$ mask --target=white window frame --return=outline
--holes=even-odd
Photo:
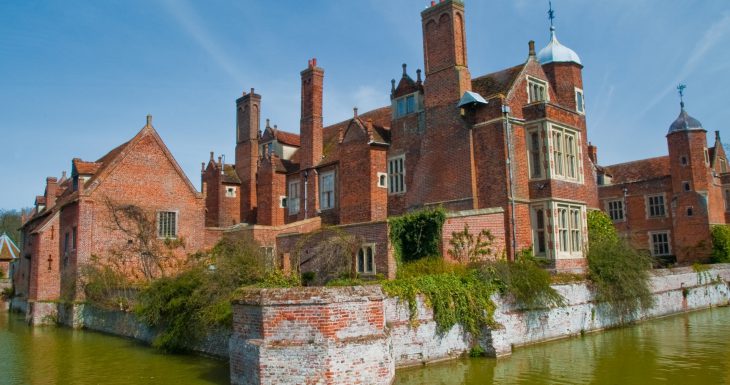
[[[279,208],[287,208],[288,202],[288,200],[287,196],[279,196]]]
[[[406,165],[405,154],[397,156],[390,157],[387,164],[388,170],[388,191],[389,195],[402,194],[406,192],[406,185],[405,181],[406,173]]]
[[[663,218],[667,217],[666,200],[665,194],[653,194],[651,195],[645,195],[646,218]],[[656,198],[661,198],[662,202],[661,202],[661,211],[662,211],[661,215],[652,215],[652,208],[655,207],[657,208],[660,207],[658,204],[652,202],[652,200]]]
[[[237,194],[237,190],[235,186],[226,186],[226,190],[225,195],[227,198],[235,198]]]
[[[535,180],[544,179],[546,175],[544,168],[543,137],[543,131],[539,128],[529,128],[527,132],[527,146],[529,170],[529,180]],[[535,143],[533,136],[537,135],[537,140]]]
[[[668,230],[664,230],[662,231],[654,231],[648,232],[648,236],[649,248],[651,255],[655,257],[672,255],[671,238],[671,232]],[[659,237],[663,235],[666,236],[666,240],[661,242],[666,244],[666,253],[657,253],[655,241],[655,236]]]
[[[388,174],[383,172],[377,172],[377,176],[376,174],[377,180],[377,187],[382,188],[387,188],[388,186]]]
[[[528,104],[538,102],[546,102],[550,101],[549,92],[549,86],[547,82],[543,80],[529,76],[527,76],[527,86]]]
[[[320,211],[329,210],[334,208],[336,204],[336,184],[335,171],[327,171],[319,174],[320,206]],[[331,189],[325,190],[325,182],[327,178],[331,178]]]
[[[609,200],[605,202],[605,209],[610,219],[614,222],[621,222],[626,221],[624,199],[612,199],[614,200]]]
[[[178,234],[179,222],[179,211],[169,210],[167,211],[158,211],[156,214],[156,225],[157,235],[158,239],[177,239]],[[169,222],[170,218],[170,214],[174,224],[174,228],[168,223],[163,226],[163,220]],[[163,219],[163,216],[167,216],[168,217]]]
[[[551,165],[551,178],[564,180],[579,183],[583,183],[582,161],[582,149],[581,136],[579,131],[554,124],[550,124],[549,132]]]
[[[367,243],[363,244],[356,255],[356,260],[355,262],[358,275],[376,275],[376,243]],[[370,260],[370,266],[368,266],[368,260]],[[366,253],[369,249],[371,254]]]
[[[571,257],[582,256],[584,247],[583,238],[584,206],[564,203],[557,203],[555,212],[558,216],[555,218],[556,240],[555,248],[558,255],[571,256]]]
[[[536,205],[531,207],[531,224],[533,235],[533,253],[537,256],[546,256],[550,253],[548,248],[549,242],[548,222],[550,210],[543,205]],[[540,250],[540,237],[542,237],[542,250]],[[542,219],[542,227],[540,227],[540,219]]]
[[[575,87],[575,94],[576,112],[577,112],[582,115],[585,115],[585,96],[583,90],[579,88]],[[579,97],[580,94],[580,99]]]
[[[298,179],[288,181],[288,193],[287,204],[288,214],[291,215],[298,214],[300,210],[300,180]]]

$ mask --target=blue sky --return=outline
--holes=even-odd
[[[262,115],[284,130],[298,132],[299,115],[299,73],[313,56],[325,70],[324,117],[326,125],[350,118],[353,105],[363,111],[389,104],[390,79],[400,77],[402,63],[408,63],[411,74],[423,66],[420,12],[429,2],[421,0],[299,1],[148,0],[144,1],[0,1],[0,132],[4,146],[0,153],[0,209],[31,206],[35,195],[42,194],[46,177],[69,171],[72,157],[93,161],[137,133],[149,112],[154,116],[153,124],[196,187],[200,187],[200,166],[212,149],[234,160],[234,100],[253,86],[262,96]],[[589,140],[598,146],[599,162],[604,165],[666,154],[666,130],[679,112],[676,84],[687,83],[685,99],[689,113],[700,120],[710,134],[719,129],[724,140],[730,142],[725,123],[729,115],[726,105],[730,97],[730,4],[725,0],[616,0],[610,1],[554,0],[558,39],[579,54],[583,62]],[[465,0],[469,68],[474,77],[524,62],[528,41],[534,39],[539,50],[548,42],[547,0]]]

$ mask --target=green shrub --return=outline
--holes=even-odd
[[[495,287],[490,283],[482,278],[478,271],[474,270],[459,272],[455,271],[443,273],[408,277],[382,283],[383,292],[391,296],[396,296],[408,303],[411,320],[415,320],[417,313],[417,295],[421,294],[425,297],[426,304],[432,308],[434,313],[434,319],[440,332],[446,332],[457,323],[461,324],[465,330],[476,336],[480,334],[484,326],[494,324],[493,317],[495,306],[490,296],[495,292]]]
[[[464,263],[478,262],[492,255],[492,251],[491,247],[495,238],[488,229],[484,229],[475,235],[470,232],[468,224],[465,224],[463,230],[459,232],[452,232],[452,237],[449,242],[451,247],[448,251],[449,256],[455,260]]]
[[[83,283],[83,287],[86,301],[99,308],[110,310],[120,310],[124,311],[129,310],[135,299],[137,292],[137,286],[128,279],[126,275],[122,272],[109,265],[101,265],[97,256],[91,256],[91,263],[85,264],[80,267],[80,276]]]
[[[565,299],[551,286],[552,280],[549,272],[542,267],[540,261],[534,258],[531,251],[525,250],[518,255],[513,263],[504,259],[486,264],[482,268],[482,273],[486,279],[494,282],[503,294],[511,294],[517,304],[526,309],[538,309],[564,305]]]
[[[466,273],[467,267],[464,265],[447,261],[440,257],[429,257],[411,262],[401,264],[397,269],[397,276],[399,279],[408,278],[412,278],[427,275],[450,273],[453,273],[462,275]]]
[[[618,241],[619,239],[617,232],[610,217],[602,211],[596,210],[591,210],[587,212],[587,219],[589,242],[590,244],[603,241]]]
[[[441,254],[440,246],[443,224],[445,222],[446,216],[444,209],[440,208],[425,209],[389,219],[389,237],[394,247],[397,260],[400,262],[408,262],[431,256],[436,256]]]
[[[712,227],[711,233],[712,241],[712,262],[717,263],[730,263],[730,226],[724,225],[717,225]]]
[[[602,239],[604,240],[591,243],[588,258],[589,277],[596,291],[596,299],[609,305],[612,312],[623,322],[630,316],[640,309],[647,310],[653,306],[653,297],[649,287],[650,280],[649,271],[652,265],[652,259],[648,254],[639,252],[623,241]]]
[[[5,287],[0,294],[0,298],[2,298],[6,300],[10,300],[14,295],[14,289],[11,285],[10,287]]]

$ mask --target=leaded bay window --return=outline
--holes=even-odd
[[[538,178],[542,177],[542,165],[541,144],[538,131],[534,131],[529,133],[529,152],[530,170],[530,174],[532,178]]]
[[[553,177],[576,181],[582,181],[580,169],[580,154],[579,132],[553,125],[550,130],[551,134],[552,162],[552,173]]]
[[[173,239],[177,237],[177,212],[169,211],[161,211],[157,213],[158,237],[161,238],[168,238]]]
[[[320,174],[320,209],[325,210],[334,208],[335,204],[335,175],[334,171],[328,171]]]
[[[582,235],[582,206],[558,204],[557,209],[558,251],[565,253],[581,253],[583,248]]]
[[[405,177],[405,155],[395,157],[388,159],[388,194],[398,194],[406,192]]]
[[[543,255],[547,252],[545,210],[543,206],[533,208],[532,214],[533,240],[533,252],[537,255]]]

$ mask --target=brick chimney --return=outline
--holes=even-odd
[[[318,164],[322,157],[323,149],[323,133],[322,110],[323,86],[324,70],[317,66],[317,60],[314,58],[309,60],[307,69],[301,71],[301,119],[300,123],[301,145],[301,168],[304,169],[310,168]]]
[[[471,78],[467,63],[464,9],[463,1],[457,0],[446,0],[433,4],[421,12],[423,33],[424,59],[426,80],[424,84],[427,108],[433,106],[450,104],[460,99],[465,91],[471,90]]]
[[[57,178],[53,177],[46,177],[46,187],[45,192],[46,204],[48,208],[53,207],[56,201],[56,195],[58,188]]]
[[[598,164],[597,159],[597,147],[593,145],[589,142],[587,149],[588,149],[588,156],[594,164]]]

